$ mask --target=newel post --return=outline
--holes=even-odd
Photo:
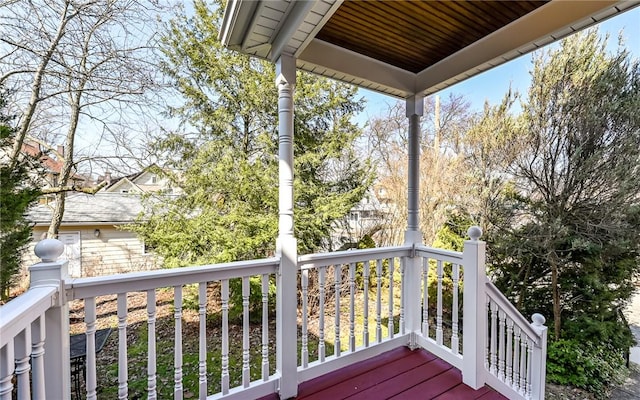
[[[464,283],[463,302],[463,366],[462,370],[463,382],[476,390],[485,384],[485,342],[487,335],[487,323],[485,287],[487,278],[486,273],[485,261],[486,247],[485,242],[479,240],[482,234],[481,228],[472,225],[467,232],[471,240],[465,241],[463,252]]]
[[[537,399],[542,400],[545,396],[546,368],[547,342],[547,334],[548,328],[544,325],[545,321],[545,317],[538,313],[536,313],[531,316],[532,322],[531,327],[539,334],[539,343],[535,344],[533,349],[531,370],[532,395],[531,393],[532,399]]]
[[[46,286],[53,286],[58,288],[58,294],[54,304],[45,314],[45,323],[44,338],[39,338],[44,340],[45,399],[70,399],[69,327],[69,312],[64,289],[65,281],[68,277],[68,260],[58,260],[64,250],[64,245],[56,239],[44,239],[35,246],[35,253],[42,261],[30,267],[30,288]]]
[[[296,81],[296,66],[294,57],[283,55],[276,61],[276,85],[278,92],[279,138],[279,235],[277,241],[277,253],[280,258],[280,267],[277,273],[276,317],[276,368],[280,374],[279,383],[279,394],[281,399],[294,398],[297,394],[297,249],[297,243],[294,233],[294,194],[293,190],[294,168],[294,154],[293,150],[294,130],[294,105],[293,98]]]

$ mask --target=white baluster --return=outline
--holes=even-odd
[[[155,399],[157,398],[157,371],[156,348],[156,292],[154,288],[147,291],[147,314],[148,350],[147,373],[147,390],[148,394],[147,396],[148,400]]]
[[[520,343],[520,361],[519,365],[520,369],[519,392],[521,394],[524,396],[526,388],[526,370],[527,364],[526,360],[527,356],[527,342],[528,338],[524,335],[524,331]]]
[[[350,306],[349,329],[349,351],[354,352],[355,350],[355,304],[355,264],[350,262],[349,269],[349,280],[350,302]]]
[[[504,382],[505,378],[505,321],[506,315],[504,311],[500,309],[498,314],[499,324],[498,328],[499,328],[498,338],[499,342],[498,351],[498,379]]]
[[[11,400],[12,398],[13,385],[12,380],[15,366],[14,349],[14,340],[10,339],[6,345],[0,349],[0,400]]]
[[[319,337],[318,358],[320,362],[324,362],[325,358],[325,335],[324,331],[325,327],[325,287],[326,267],[319,267],[319,305],[320,309],[319,316]]]
[[[334,355],[339,358],[341,354],[340,327],[340,316],[341,312],[340,307],[341,288],[342,270],[342,264],[338,264],[334,266],[334,281],[335,312],[334,343]]]
[[[183,400],[183,384],[182,380],[183,376],[182,337],[182,318],[183,296],[183,290],[182,286],[174,286],[174,327],[175,325],[174,337],[174,399],[179,400]]]
[[[201,400],[205,400],[207,396],[207,345],[206,340],[207,336],[206,329],[206,317],[207,295],[207,282],[200,282],[199,285],[199,397]]]
[[[119,362],[118,371],[118,399],[127,399],[128,395],[128,368],[127,345],[127,293],[119,293],[117,297],[118,335],[119,351],[118,364]]]
[[[506,366],[505,383],[509,386],[511,386],[513,381],[513,327],[514,323],[511,318],[507,318],[506,331]]]
[[[484,335],[485,339],[485,355],[484,359],[485,369],[489,371],[490,342],[489,344],[490,330],[491,328],[489,322],[486,325],[486,330]],[[487,321],[490,311],[490,300],[489,296],[485,296],[485,312],[483,317]]]
[[[520,370],[519,366],[520,356],[519,357],[520,351],[520,344],[522,333],[520,328],[516,324],[514,327],[514,343],[513,366],[513,379],[512,386],[514,390],[519,391],[519,379],[520,375],[519,374]]]
[[[531,398],[532,384],[532,367],[533,345],[533,341],[528,337],[527,344],[527,365],[526,372],[527,370],[526,379],[526,383],[525,398]]]
[[[497,375],[497,311],[498,307],[496,303],[492,301],[490,306],[491,314],[491,329],[490,340],[491,344],[490,353],[490,371],[493,375]]]
[[[443,267],[442,260],[437,260],[437,298],[436,321],[436,340],[437,344],[442,345],[443,343],[443,328],[442,324],[443,316],[442,318],[443,310],[443,292],[442,288],[443,284]]]
[[[222,337],[221,360],[221,390],[223,395],[229,394],[229,345],[228,341],[229,331],[228,323],[229,305],[229,281],[225,279],[221,283],[221,299],[222,321]]]
[[[406,300],[405,298],[406,294],[404,289],[405,287],[405,275],[406,261],[404,257],[400,261],[401,283],[401,292],[400,313],[399,320],[400,330],[400,334],[403,335],[405,334],[405,308]]]
[[[44,347],[46,334],[45,323],[45,315],[43,314],[33,322],[32,327],[32,375],[33,399],[41,399],[45,398],[45,384],[44,361]]]
[[[268,305],[269,283],[269,274],[263,274],[262,277],[262,326],[262,377],[263,381],[268,381],[269,377],[269,322]]]
[[[394,294],[393,296],[395,282],[394,277],[394,262],[395,258],[391,258],[387,261],[389,261],[389,306],[388,324],[389,338],[393,338],[395,333],[394,320]]]
[[[382,330],[381,319],[382,307],[381,303],[382,281],[382,260],[378,259],[376,262],[376,271],[377,287],[376,310],[376,342],[379,343],[382,341]]]
[[[18,334],[14,339],[14,354],[16,366],[15,367],[15,372],[17,380],[17,390],[20,398],[28,399],[31,398],[30,387],[30,381],[29,376],[30,366],[29,362],[30,358],[31,342],[31,328],[29,324],[25,329]]]
[[[369,293],[369,289],[370,267],[370,263],[368,260],[363,263],[363,300],[364,304],[363,315],[363,343],[364,347],[369,347],[369,299],[368,297]]]
[[[86,395],[88,400],[93,400],[97,399],[97,383],[96,360],[96,345],[95,341],[96,325],[96,304],[95,297],[91,297],[84,300],[85,310],[86,340],[86,366]],[[79,379],[78,374],[75,379]],[[126,310],[126,303],[125,305],[125,312]]]
[[[303,270],[301,275],[302,299],[302,322],[301,355],[301,363],[303,368],[308,368],[308,284],[309,280],[308,273],[309,273],[307,269]]]
[[[453,292],[452,317],[452,325],[451,348],[453,353],[458,355],[460,351],[459,346],[459,337],[458,332],[459,318],[458,314],[459,308],[459,265],[454,263],[452,268]]]
[[[243,317],[243,339],[242,362],[242,375],[243,387],[249,387],[250,381],[250,362],[249,349],[250,345],[249,338],[249,304],[250,286],[249,277],[242,277],[242,295]]]
[[[422,318],[422,333],[424,337],[429,337],[429,311],[429,307],[428,282],[429,262],[428,258],[424,257],[423,260],[422,270],[423,288],[423,300],[422,309],[423,313]]]

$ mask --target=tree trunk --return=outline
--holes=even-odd
[[[67,1],[61,13],[60,20],[55,36],[52,40],[46,53],[43,55],[40,63],[34,74],[34,80],[31,89],[31,96],[26,110],[22,118],[22,122],[19,127],[13,147],[10,161],[13,168],[15,166],[22,151],[22,146],[28,131],[38,103],[40,100],[40,92],[43,78],[45,74],[47,66],[53,55],[61,39],[65,32],[65,28],[70,19],[77,15],[77,12],[68,17],[67,13],[70,2]]]
[[[63,187],[68,185],[72,174],[72,168],[74,164],[73,157],[75,135],[77,130],[79,120],[81,105],[81,98],[86,80],[83,80],[76,95],[70,94],[71,104],[71,108],[70,123],[67,134],[64,155],[64,160],[59,179],[60,185]],[[56,194],[56,201],[54,210],[48,232],[48,237],[52,238],[57,237],[64,213],[66,193],[61,192]]]
[[[57,238],[58,233],[62,220],[64,213],[65,206],[66,192],[60,192],[55,195],[56,200],[51,222],[47,234],[47,238]]]

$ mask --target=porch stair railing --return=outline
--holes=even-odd
[[[127,398],[129,393],[128,352],[128,292],[147,292],[147,361],[146,392],[148,398],[158,398],[156,323],[156,294],[162,287],[173,292],[174,358],[171,386],[176,399],[183,399],[185,374],[197,374],[199,399],[260,397],[308,380],[399,346],[422,347],[460,369],[465,383],[475,388],[488,384],[511,399],[544,399],[546,332],[543,316],[535,314],[530,324],[486,277],[485,244],[479,240],[480,229],[471,228],[462,253],[412,245],[299,256],[296,287],[279,289],[294,291],[299,304],[297,320],[284,322],[298,326],[298,343],[273,349],[270,322],[274,316],[269,297],[281,264],[278,258],[69,280],[66,275],[67,261],[54,261],[62,252],[61,243],[47,239],[37,245],[36,254],[44,261],[31,267],[31,286],[26,293],[3,306],[0,312],[0,400],[10,399],[15,390],[19,398],[69,398],[69,333],[68,302],[75,300],[83,301],[87,349],[85,389],[88,400],[97,398],[98,386],[95,351],[96,299],[104,295],[116,295],[117,306],[118,378],[118,398]],[[184,304],[183,292],[186,285],[194,285],[197,290],[198,330],[198,366],[195,370],[183,365],[182,323]],[[207,348],[207,311],[209,294],[214,291],[219,300],[221,342],[219,348]],[[230,351],[229,314],[233,298],[240,299],[242,335],[240,352]],[[280,374],[279,369],[292,370],[272,363],[274,353],[292,351],[298,353],[298,364],[295,374]],[[206,371],[213,354],[220,361],[222,373],[212,382]],[[251,371],[251,356],[260,358],[259,371]],[[214,382],[218,393],[208,393]],[[250,325],[257,313],[259,324]],[[241,366],[235,376],[232,365]]]

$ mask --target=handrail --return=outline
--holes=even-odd
[[[384,247],[378,248],[351,250],[340,251],[325,253],[318,253],[305,255],[298,257],[298,267],[301,269],[307,269],[327,266],[338,263],[343,264],[365,260],[409,256],[411,255],[412,245],[404,245],[402,246]]]
[[[272,258],[217,264],[138,272],[89,278],[80,278],[69,280],[65,286],[68,300],[71,300],[110,294],[149,290],[161,287],[177,286],[187,284],[275,273],[279,265],[280,260],[277,256]]]
[[[531,325],[531,324],[509,300],[504,295],[492,282],[486,282],[486,293],[520,328],[530,339],[534,340],[536,346],[540,345],[541,336]]]
[[[463,260],[462,256],[462,252],[429,247],[424,245],[416,246],[416,254],[419,256],[433,258],[438,258],[431,255],[435,255],[444,258],[455,260],[461,262]]]
[[[10,301],[6,304],[2,306],[2,311],[0,314],[0,329],[3,333],[0,336],[0,348],[8,344],[17,335],[34,321],[45,313],[50,308],[55,304],[56,295],[58,294],[58,288],[51,286],[42,286],[30,289],[25,293]]]

